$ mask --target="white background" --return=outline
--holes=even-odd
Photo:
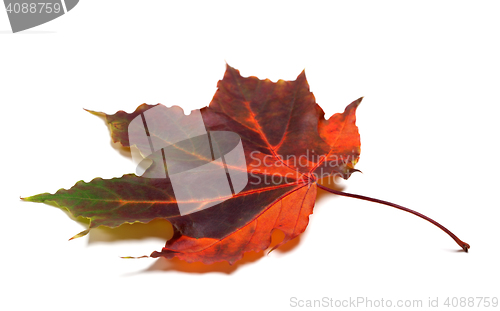
[[[430,296],[442,305],[446,297],[500,297],[499,274],[499,112],[500,60],[498,2],[426,1],[314,2],[213,2],[82,0],[71,12],[55,20],[22,33],[12,34],[5,11],[0,10],[0,84],[2,161],[0,256],[1,310],[239,310],[290,310],[290,298],[307,299],[365,297],[374,301],[421,299],[426,307]],[[467,255],[445,233],[420,218],[386,206],[320,192],[306,233],[269,255],[249,253],[233,267],[225,263],[210,265],[185,263],[178,260],[123,259],[119,257],[147,255],[165,245],[166,226],[161,220],[148,225],[126,225],[116,229],[96,229],[85,237],[68,242],[68,238],[85,229],[85,223],[73,221],[64,211],[48,205],[19,201],[19,197],[71,187],[78,181],[117,177],[135,170],[129,156],[112,143],[103,120],[84,111],[83,107],[112,114],[121,109],[131,113],[141,103],[178,105],[189,111],[208,105],[224,72],[226,62],[248,77],[293,80],[305,68],[310,87],[327,118],[361,96],[365,97],[357,113],[362,145],[359,173],[342,183],[346,191],[388,200],[416,210],[437,220],[472,246]]]

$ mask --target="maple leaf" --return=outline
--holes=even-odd
[[[193,192],[186,201],[176,198],[172,176],[177,167],[168,165],[167,178],[148,178],[144,176],[159,169],[155,160],[142,177],[130,174],[108,180],[97,178],[88,183],[81,181],[70,189],[61,189],[54,194],[44,193],[23,199],[28,201],[52,203],[65,208],[75,217],[80,216],[90,219],[89,228],[72,238],[84,236],[90,229],[100,226],[116,227],[124,223],[147,222],[157,218],[167,219],[174,226],[174,235],[160,251],[152,252],[151,257],[179,258],[189,262],[200,261],[208,264],[219,261],[227,261],[232,264],[249,251],[260,251],[270,247],[272,230],[279,229],[284,233],[284,238],[275,248],[297,236],[306,229],[316,198],[317,187],[337,194],[356,197],[396,207],[415,214],[430,221],[427,217],[405,208],[388,202],[336,191],[325,187],[318,183],[321,178],[334,175],[347,179],[355,171],[354,166],[359,161],[360,141],[354,113],[363,98],[358,99],[347,106],[344,112],[335,114],[327,120],[309,88],[304,71],[293,81],[280,80],[274,82],[253,77],[243,78],[235,68],[228,67],[209,106],[199,110],[208,136],[214,138],[213,133],[236,133],[241,140],[245,166],[232,167],[223,161],[216,162],[225,168],[229,178],[228,167],[244,174],[246,183],[228,195],[220,193],[200,201]],[[176,156],[179,167],[197,167],[204,163],[215,163],[214,159],[223,158],[225,151],[211,158],[193,143],[198,138],[178,142],[174,138],[178,131],[193,132],[196,125],[194,114],[185,116],[181,108],[142,104],[133,114],[120,111],[113,115],[92,112],[104,116],[109,126],[113,141],[128,147],[132,145],[140,150],[155,144],[174,146],[169,151]],[[142,134],[130,126],[134,119],[155,108],[155,122],[169,126],[169,131],[153,128],[148,131],[149,142],[135,143]],[[181,204],[194,206],[188,214],[182,213]],[[470,247],[448,231],[451,236],[466,250]],[[222,180],[214,179],[211,184],[218,184]],[[200,189],[208,185],[198,184],[195,188]],[[206,207],[208,201],[214,201],[213,206]],[[152,157],[142,151],[143,158]]]

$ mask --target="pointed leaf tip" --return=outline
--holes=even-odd
[[[91,110],[85,108],[81,108],[84,110],[94,115],[101,117],[105,116],[107,115],[102,112],[99,112]]]
[[[357,108],[363,100],[364,96],[363,96],[352,102],[345,108],[344,113],[351,110],[351,109],[355,109],[353,111],[355,112]]]
[[[88,230],[85,230],[77,234],[68,240],[70,241],[74,239],[82,237],[88,234],[90,230],[91,229],[86,229]]]
[[[42,193],[40,194],[39,194],[27,197],[20,197],[21,200],[26,201],[32,202],[36,202],[40,203],[45,201],[46,200],[46,196],[50,196],[52,194],[48,193]]]

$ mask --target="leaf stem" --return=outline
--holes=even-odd
[[[369,197],[355,194],[347,193],[331,189],[324,186],[318,183],[317,182],[317,186],[322,189],[331,193],[339,195],[368,201],[386,205],[408,212],[428,221],[438,227],[445,232],[467,253],[470,245],[466,243],[461,240],[450,231],[446,228],[437,222],[430,218],[422,214],[415,211],[399,205],[389,202]]]

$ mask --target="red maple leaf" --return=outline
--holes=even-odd
[[[97,178],[88,183],[81,181],[69,190],[62,189],[53,194],[45,193],[23,199],[38,202],[53,202],[68,209],[74,216],[82,216],[91,219],[90,228],[74,237],[85,235],[91,228],[101,226],[116,227],[124,223],[141,222],[145,223],[157,218],[169,219],[174,228],[174,235],[161,251],[152,252],[151,257],[179,258],[189,262],[200,261],[208,264],[219,261],[227,261],[232,264],[249,251],[260,251],[270,247],[272,230],[279,229],[284,233],[284,239],[277,247],[302,233],[307,226],[316,198],[317,187],[337,194],[359,198],[393,206],[415,214],[440,226],[466,251],[469,247],[445,228],[423,215],[392,203],[337,191],[322,186],[318,181],[325,177],[336,175],[346,179],[355,171],[354,166],[358,161],[360,152],[360,140],[356,123],[355,112],[362,98],[349,104],[343,113],[338,113],[326,120],[323,112],[310,91],[303,71],[295,81],[280,81],[261,80],[255,77],[243,78],[236,69],[227,66],[224,77],[218,84],[218,89],[209,106],[200,110],[207,132],[231,132],[239,135],[243,148],[246,167],[239,169],[247,174],[248,184],[240,191],[217,198],[221,203],[185,215],[179,212],[180,201],[176,199],[171,178],[146,178],[131,174],[108,180]],[[130,114],[120,111],[113,115],[104,115],[110,127],[113,140],[127,147],[141,134],[130,129],[130,125],[133,120],[155,106],[143,104]],[[180,116],[174,120],[168,120],[160,113],[154,116],[160,122],[172,122],[180,129],[188,131],[194,126],[193,117],[185,116],[180,108],[173,106],[169,111]],[[184,163],[202,158],[201,151],[177,146],[174,151],[184,153],[177,158],[186,159]],[[167,144],[174,133],[156,133],[154,128],[148,131],[149,142],[152,146],[152,139]],[[206,204],[193,199],[189,203]],[[155,162],[146,173],[155,167]],[[169,166],[168,172],[175,168]],[[201,184],[196,187],[208,186]]]

